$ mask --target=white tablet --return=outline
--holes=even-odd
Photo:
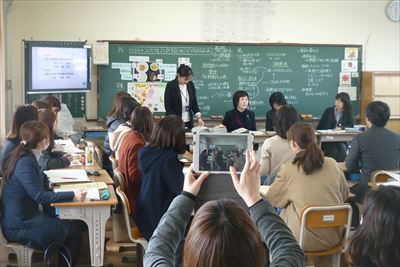
[[[222,133],[196,133],[194,136],[193,158],[194,170],[196,172],[208,171],[211,173],[229,173],[229,167],[234,166],[239,173],[243,169],[245,162],[245,154],[247,149],[253,149],[253,142],[254,136],[250,133],[244,134]]]

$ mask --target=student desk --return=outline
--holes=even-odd
[[[353,137],[361,132],[333,132],[335,131],[328,133],[322,133],[316,132],[317,142],[320,146],[322,142],[348,142],[352,141]],[[271,137],[275,135],[276,134],[266,133],[264,134],[259,134],[254,136],[254,143],[256,144],[260,144],[262,145],[266,139]],[[188,144],[192,144],[193,142],[193,133],[186,133],[186,143]]]
[[[111,213],[111,207],[118,203],[114,188],[114,182],[107,172],[106,170],[100,169],[99,165],[95,163],[93,166],[86,167],[85,165],[76,166],[65,168],[66,169],[86,169],[97,170],[100,174],[100,176],[91,175],[87,177],[93,182],[103,182],[107,184],[110,195],[110,199],[105,201],[92,201],[76,202],[52,203],[51,206],[59,209],[59,216],[61,219],[80,220],[84,221],[88,225],[90,246],[91,264],[93,266],[102,266],[104,257],[105,227],[107,221]]]
[[[73,220],[82,220],[87,224],[89,232],[90,251],[91,259],[91,266],[103,266],[105,239],[105,229],[106,223],[111,213],[111,206],[116,205],[118,202],[114,189],[112,185],[108,185],[108,189],[110,193],[110,198],[109,200],[74,202],[52,203],[51,205],[59,210],[59,215],[60,219]]]

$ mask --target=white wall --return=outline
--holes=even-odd
[[[7,16],[8,53],[7,78],[12,80],[12,107],[23,102],[22,71],[22,39],[45,40],[87,40],[91,43],[97,40],[128,40],[203,41],[202,1],[134,1],[63,1],[59,0],[45,1],[28,1],[14,0]],[[385,14],[385,8],[388,1],[330,1],[326,0],[314,1],[271,1],[273,12],[266,14],[264,26],[267,30],[264,41],[274,42],[353,44],[360,44],[364,46],[364,70],[373,71],[400,71],[400,24],[389,21]],[[87,96],[87,117],[93,119],[97,117],[97,98],[96,69],[94,67],[92,89]],[[238,18],[240,14],[227,14]],[[227,6],[230,1],[225,1]]]

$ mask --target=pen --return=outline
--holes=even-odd
[[[61,177],[61,179],[71,179],[72,180],[77,179],[79,178],[73,177]]]

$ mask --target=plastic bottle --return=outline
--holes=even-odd
[[[85,149],[85,164],[86,166],[90,166],[94,165],[94,148],[92,143],[88,143]]]

